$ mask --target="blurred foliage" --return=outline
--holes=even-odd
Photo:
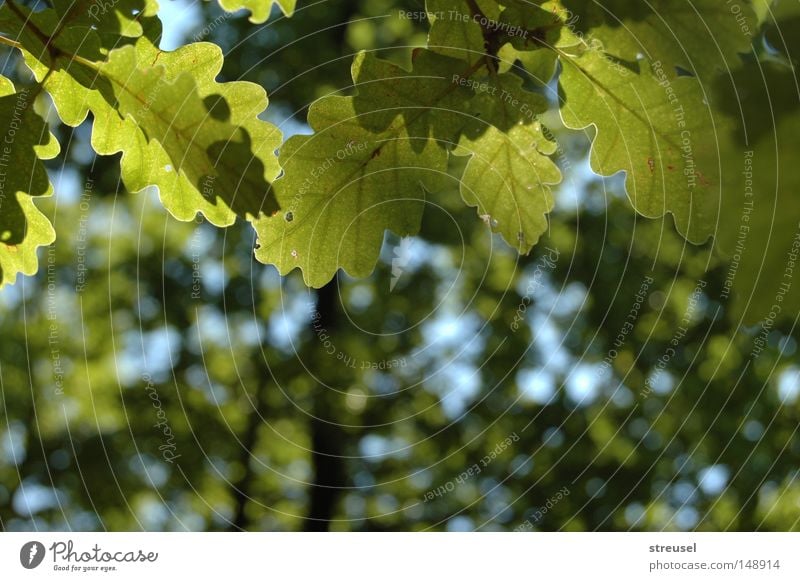
[[[798,331],[791,321],[778,321],[760,348],[761,327],[745,327],[719,298],[729,267],[709,246],[692,246],[676,233],[671,220],[646,220],[630,212],[620,177],[600,179],[588,170],[586,136],[554,129],[567,163],[548,232],[529,256],[519,256],[459,201],[458,183],[426,210],[421,236],[402,241],[388,234],[376,272],[361,281],[342,276],[320,291],[307,290],[297,272],[285,278],[253,259],[254,232],[242,223],[223,231],[206,224],[179,223],[161,211],[154,191],[131,196],[120,190],[117,159],[94,157],[86,124],[77,127],[53,126],[63,153],[47,164],[58,196],[39,204],[53,223],[59,239],[40,254],[40,273],[0,292],[0,456],[0,523],[4,530],[302,530],[794,530],[800,528]],[[308,8],[301,2],[291,21],[277,13],[261,27],[238,15],[206,32],[226,53],[223,78],[253,80],[269,90],[271,121],[304,131],[304,113],[313,99],[349,87],[352,53],[362,48],[397,47],[383,55],[404,63],[412,46],[425,42],[425,23],[388,17],[408,3],[361,0]],[[214,3],[201,3],[206,24],[223,14]]]

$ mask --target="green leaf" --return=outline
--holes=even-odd
[[[556,151],[556,144],[547,138],[536,116],[547,110],[548,104],[545,98],[523,91],[520,77],[506,74],[494,77],[491,82],[492,90],[475,96],[469,104],[473,110],[482,112],[484,121],[475,120],[465,132],[455,153],[459,155],[472,155],[460,182],[461,196],[468,205],[477,207],[479,213],[492,229],[500,232],[508,243],[523,253],[528,253],[548,227],[547,216],[554,203],[549,186],[559,183],[561,179],[560,171],[548,156]]]
[[[425,4],[431,24],[427,45],[430,50],[439,54],[459,59],[472,64],[484,58],[484,40],[480,26],[474,19],[468,3],[464,0],[426,0]]]
[[[58,19],[58,39],[65,29],[75,29],[76,36],[81,33],[85,40],[81,49],[81,55],[89,59],[88,49],[99,49],[100,54],[105,55],[111,50],[123,46],[144,35],[154,42],[159,40],[162,32],[160,20],[157,16],[159,6],[156,0],[115,0],[111,2],[104,2],[96,0],[53,0],[52,5]]]
[[[668,76],[674,77],[678,66],[707,80],[716,71],[726,70],[738,64],[739,54],[751,52],[751,45],[758,29],[758,21],[748,1],[727,2],[723,0],[661,0],[657,2],[632,2],[628,0],[563,0],[564,6],[573,12],[577,20],[576,29],[584,34],[590,44],[599,42],[596,48],[628,62],[635,62],[640,53],[652,62],[660,62]]]
[[[114,51],[98,71],[104,85],[90,96],[88,105],[95,117],[91,144],[101,155],[122,152],[122,176],[129,191],[138,191],[150,185],[158,186],[163,204],[179,220],[192,220],[199,211],[214,225],[227,226],[238,216],[249,219],[276,212],[277,206],[269,193],[269,182],[277,176],[279,169],[274,153],[282,141],[278,129],[257,117],[267,106],[266,94],[259,86],[244,82],[218,83],[214,80],[221,69],[223,57],[220,48],[210,43],[195,43],[168,53],[154,50],[144,37],[135,46]]]
[[[502,72],[510,72],[518,60],[527,73],[526,77],[532,79],[536,85],[545,86],[550,82],[555,74],[558,60],[558,56],[556,52],[547,48],[537,50],[518,51],[508,42],[499,50],[498,55],[500,62],[498,69]]]
[[[719,163],[719,136],[723,128],[715,124],[702,87],[697,80],[689,77],[669,78],[663,68],[634,74],[597,51],[588,51],[579,56],[562,55],[563,70],[560,79],[562,95],[561,115],[565,125],[573,129],[585,129],[594,124],[596,130],[590,155],[592,168],[599,175],[608,176],[625,171],[627,193],[637,211],[648,217],[659,217],[667,213],[673,214],[678,230],[692,242],[700,243],[714,233],[721,190]]]
[[[35,206],[32,198],[51,195],[53,190],[44,167],[40,160],[55,157],[59,151],[59,144],[49,132],[45,123],[33,110],[34,92],[29,88],[16,92],[13,85],[7,78],[0,77],[0,163],[0,286],[14,282],[18,273],[34,274],[38,268],[37,247],[52,243],[56,235],[49,221]]]
[[[507,0],[506,7],[499,15],[497,19],[498,24],[490,24],[489,31],[499,35],[517,50],[521,52],[538,50],[543,47],[551,47],[557,44],[564,26],[565,11],[559,4],[551,2],[538,6],[532,4],[526,0]]]
[[[314,136],[292,136],[281,149],[280,161],[285,175],[274,183],[277,199],[283,210],[275,217],[258,220],[254,224],[259,235],[256,257],[264,263],[274,264],[282,274],[300,267],[306,284],[318,288],[328,282],[340,267],[355,277],[368,276],[377,261],[385,230],[390,230],[402,236],[414,234],[419,230],[426,192],[441,190],[445,184],[447,164],[446,152],[434,142],[410,137],[400,117],[383,132],[375,133],[359,125],[351,97],[328,97],[312,105],[309,112],[309,123],[315,131]]]
[[[96,63],[105,61],[111,51],[134,43],[144,33],[154,43],[161,36],[160,22],[156,15],[158,7],[154,0],[121,0],[115,3],[97,3],[92,0],[56,0],[54,9],[32,12],[11,2],[0,6],[0,30],[18,43],[26,64],[51,95],[60,117],[68,125],[77,126],[86,118],[91,91],[99,81]]]
[[[462,128],[471,120],[471,114],[465,112],[465,105],[476,92],[480,94],[482,81],[475,83],[471,76],[481,67],[476,63],[470,63],[439,55],[430,51],[420,50],[414,59],[414,71],[408,71],[387,61],[377,58],[371,53],[358,53],[352,67],[353,78],[358,87],[358,93],[353,99],[353,106],[362,126],[375,132],[383,132],[393,124],[398,116],[403,117],[403,125],[408,134],[418,139],[414,145],[421,148],[427,138],[435,138],[445,148],[455,143]]]
[[[277,4],[286,16],[291,16],[295,9],[296,4],[296,0],[219,0],[220,6],[228,12],[234,12],[244,9],[248,10],[251,14],[249,20],[256,24],[265,22],[269,17],[273,5]]]
[[[560,182],[560,173],[550,158],[539,153],[537,139],[542,139],[541,129],[528,126],[518,126],[505,133],[492,127],[474,142],[464,138],[460,153],[472,155],[460,183],[462,197],[468,205],[477,207],[479,213],[492,229],[500,232],[508,244],[516,248],[520,253],[528,253],[548,227],[547,216],[553,206],[553,196],[548,186]]]
[[[797,200],[797,193],[800,189],[800,172],[797,168],[797,161],[800,151],[796,144],[800,128],[800,115],[795,115],[782,121],[774,133],[764,136],[749,149],[752,155],[747,162],[744,151],[738,150],[728,158],[728,184],[730,195],[724,206],[720,222],[719,247],[731,261],[726,274],[726,283],[732,286],[722,295],[732,303],[735,314],[747,324],[761,323],[769,332],[777,320],[795,318],[800,309],[800,207]],[[750,195],[745,194],[747,176],[743,175],[744,170],[750,172],[751,186]],[[739,162],[738,167],[732,165],[737,158]]]
[[[800,189],[800,168],[797,163],[800,153],[797,137],[800,132],[800,108],[794,71],[789,67],[773,62],[751,62],[717,81],[714,88],[715,104],[740,122],[728,135],[721,135],[724,190],[715,246],[729,261],[722,296],[732,303],[734,316],[749,324],[760,323],[769,331],[777,320],[794,317],[800,310],[800,205],[796,202]]]
[[[401,235],[416,234],[421,220],[423,191],[436,192],[444,187],[448,152],[471,156],[462,179],[462,195],[467,204],[478,207],[478,213],[497,228],[511,245],[527,253],[547,227],[546,214],[553,206],[549,186],[560,181],[560,172],[548,157],[556,146],[545,138],[536,116],[548,107],[545,98],[522,90],[522,79],[512,74],[488,74],[485,64],[455,59],[420,49],[415,55],[412,72],[366,53],[358,54],[353,66],[353,76],[358,92],[354,97],[330,97],[313,104],[308,118],[315,135],[294,137],[282,147],[280,159],[285,175],[273,184],[282,213],[255,223],[259,236],[258,260],[276,265],[282,274],[299,266],[308,285],[323,286],[340,267],[355,276],[369,275],[377,259],[385,229]]]
[[[412,73],[367,53],[360,53],[353,62],[352,75],[359,93],[353,97],[329,97],[315,103],[309,110],[309,123],[315,131],[315,135],[292,137],[281,149],[280,161],[285,175],[274,183],[277,198],[283,212],[274,218],[268,218],[255,223],[260,237],[256,257],[263,262],[274,264],[283,275],[296,267],[302,269],[306,283],[318,287],[329,281],[339,267],[354,276],[367,276],[375,266],[385,231],[390,230],[402,236],[417,233],[421,221],[425,191],[434,192],[444,188],[447,169],[447,149],[456,143],[461,129],[472,118],[462,110],[473,93],[457,81],[469,75],[477,66],[422,50],[417,52]]]
[[[559,46],[564,26],[564,13],[560,5],[548,3],[540,7],[535,7],[525,4],[513,3],[500,14],[500,21],[513,32],[499,50],[497,55],[500,60],[498,67],[500,71],[505,72],[511,70],[516,61],[520,62],[534,83],[540,86],[546,86],[555,74],[559,55],[552,47]]]
[[[73,55],[92,61],[101,60],[112,50],[133,42],[143,34],[155,42],[161,37],[161,25],[157,16],[158,6],[156,0],[117,0],[113,2],[100,2],[96,0],[53,0],[53,9],[33,12],[13,2],[0,6],[0,31],[20,44],[26,57],[26,61],[35,72],[51,70],[58,71],[68,64]]]
[[[60,14],[54,9],[32,14],[11,4],[0,7],[0,26],[16,27],[25,61],[52,97],[60,118],[71,127],[84,122],[90,110],[95,119],[91,143],[98,153],[106,155],[122,152],[122,178],[128,190],[137,191],[153,184],[158,187],[163,205],[178,219],[191,220],[200,212],[215,225],[228,226],[238,217],[249,218],[278,210],[269,194],[269,183],[279,171],[275,154],[282,137],[274,126],[257,118],[268,105],[264,89],[247,82],[216,83],[223,59],[220,47],[207,43],[195,43],[171,52],[159,51],[146,35],[134,40],[120,35],[154,29],[152,23],[136,28],[136,21],[149,17],[155,5],[151,0],[126,0],[121,9],[103,14],[113,26],[102,33],[86,25],[86,18],[72,18],[69,25],[60,26]],[[44,49],[47,36],[53,37],[51,50]],[[130,6],[141,6],[142,11],[134,15]],[[118,42],[121,47],[109,51],[106,47]],[[132,20],[126,22],[119,14],[127,14]]]

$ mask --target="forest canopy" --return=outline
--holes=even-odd
[[[0,6],[0,307],[3,341],[0,345],[0,522],[4,529],[144,530],[790,530],[800,521],[798,472],[800,261],[800,91],[796,73],[798,0],[469,0],[296,2],[292,0],[5,0]]]

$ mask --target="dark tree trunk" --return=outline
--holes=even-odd
[[[254,474],[251,468],[251,457],[257,443],[258,435],[258,430],[262,423],[265,411],[265,397],[266,381],[261,381],[258,385],[254,396],[255,402],[254,408],[249,417],[243,434],[241,438],[241,447],[239,461],[245,467],[239,479],[232,483],[235,509],[230,529],[235,530],[248,530],[252,525],[252,521],[245,511],[251,497]]]
[[[346,475],[342,456],[344,448],[344,432],[341,427],[335,424],[336,418],[331,412],[336,409],[338,394],[321,384],[318,392],[314,397],[312,413],[315,417],[310,419],[310,427],[312,446],[312,460],[314,472],[314,480],[309,493],[309,509],[304,525],[305,531],[328,531],[341,493],[341,487],[346,485]],[[318,291],[317,310],[319,316],[319,324],[333,335],[338,325],[338,284],[336,277]],[[324,382],[329,375],[322,373],[321,376]],[[313,366],[317,370],[327,366]]]

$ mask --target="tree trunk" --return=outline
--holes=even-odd
[[[330,521],[333,517],[337,503],[341,495],[341,487],[346,485],[346,476],[343,458],[345,432],[335,423],[336,419],[333,412],[337,407],[338,394],[324,385],[320,385],[318,393],[314,395],[312,413],[315,417],[310,419],[314,480],[309,493],[309,508],[304,525],[305,531],[327,531],[330,527]],[[318,324],[325,328],[332,335],[338,326],[338,284],[335,278],[319,290],[317,301]],[[323,373],[324,368],[330,369],[330,365],[315,365],[314,369],[319,372],[323,382],[330,376],[332,384],[336,375]],[[319,345],[313,351],[319,353]]]

